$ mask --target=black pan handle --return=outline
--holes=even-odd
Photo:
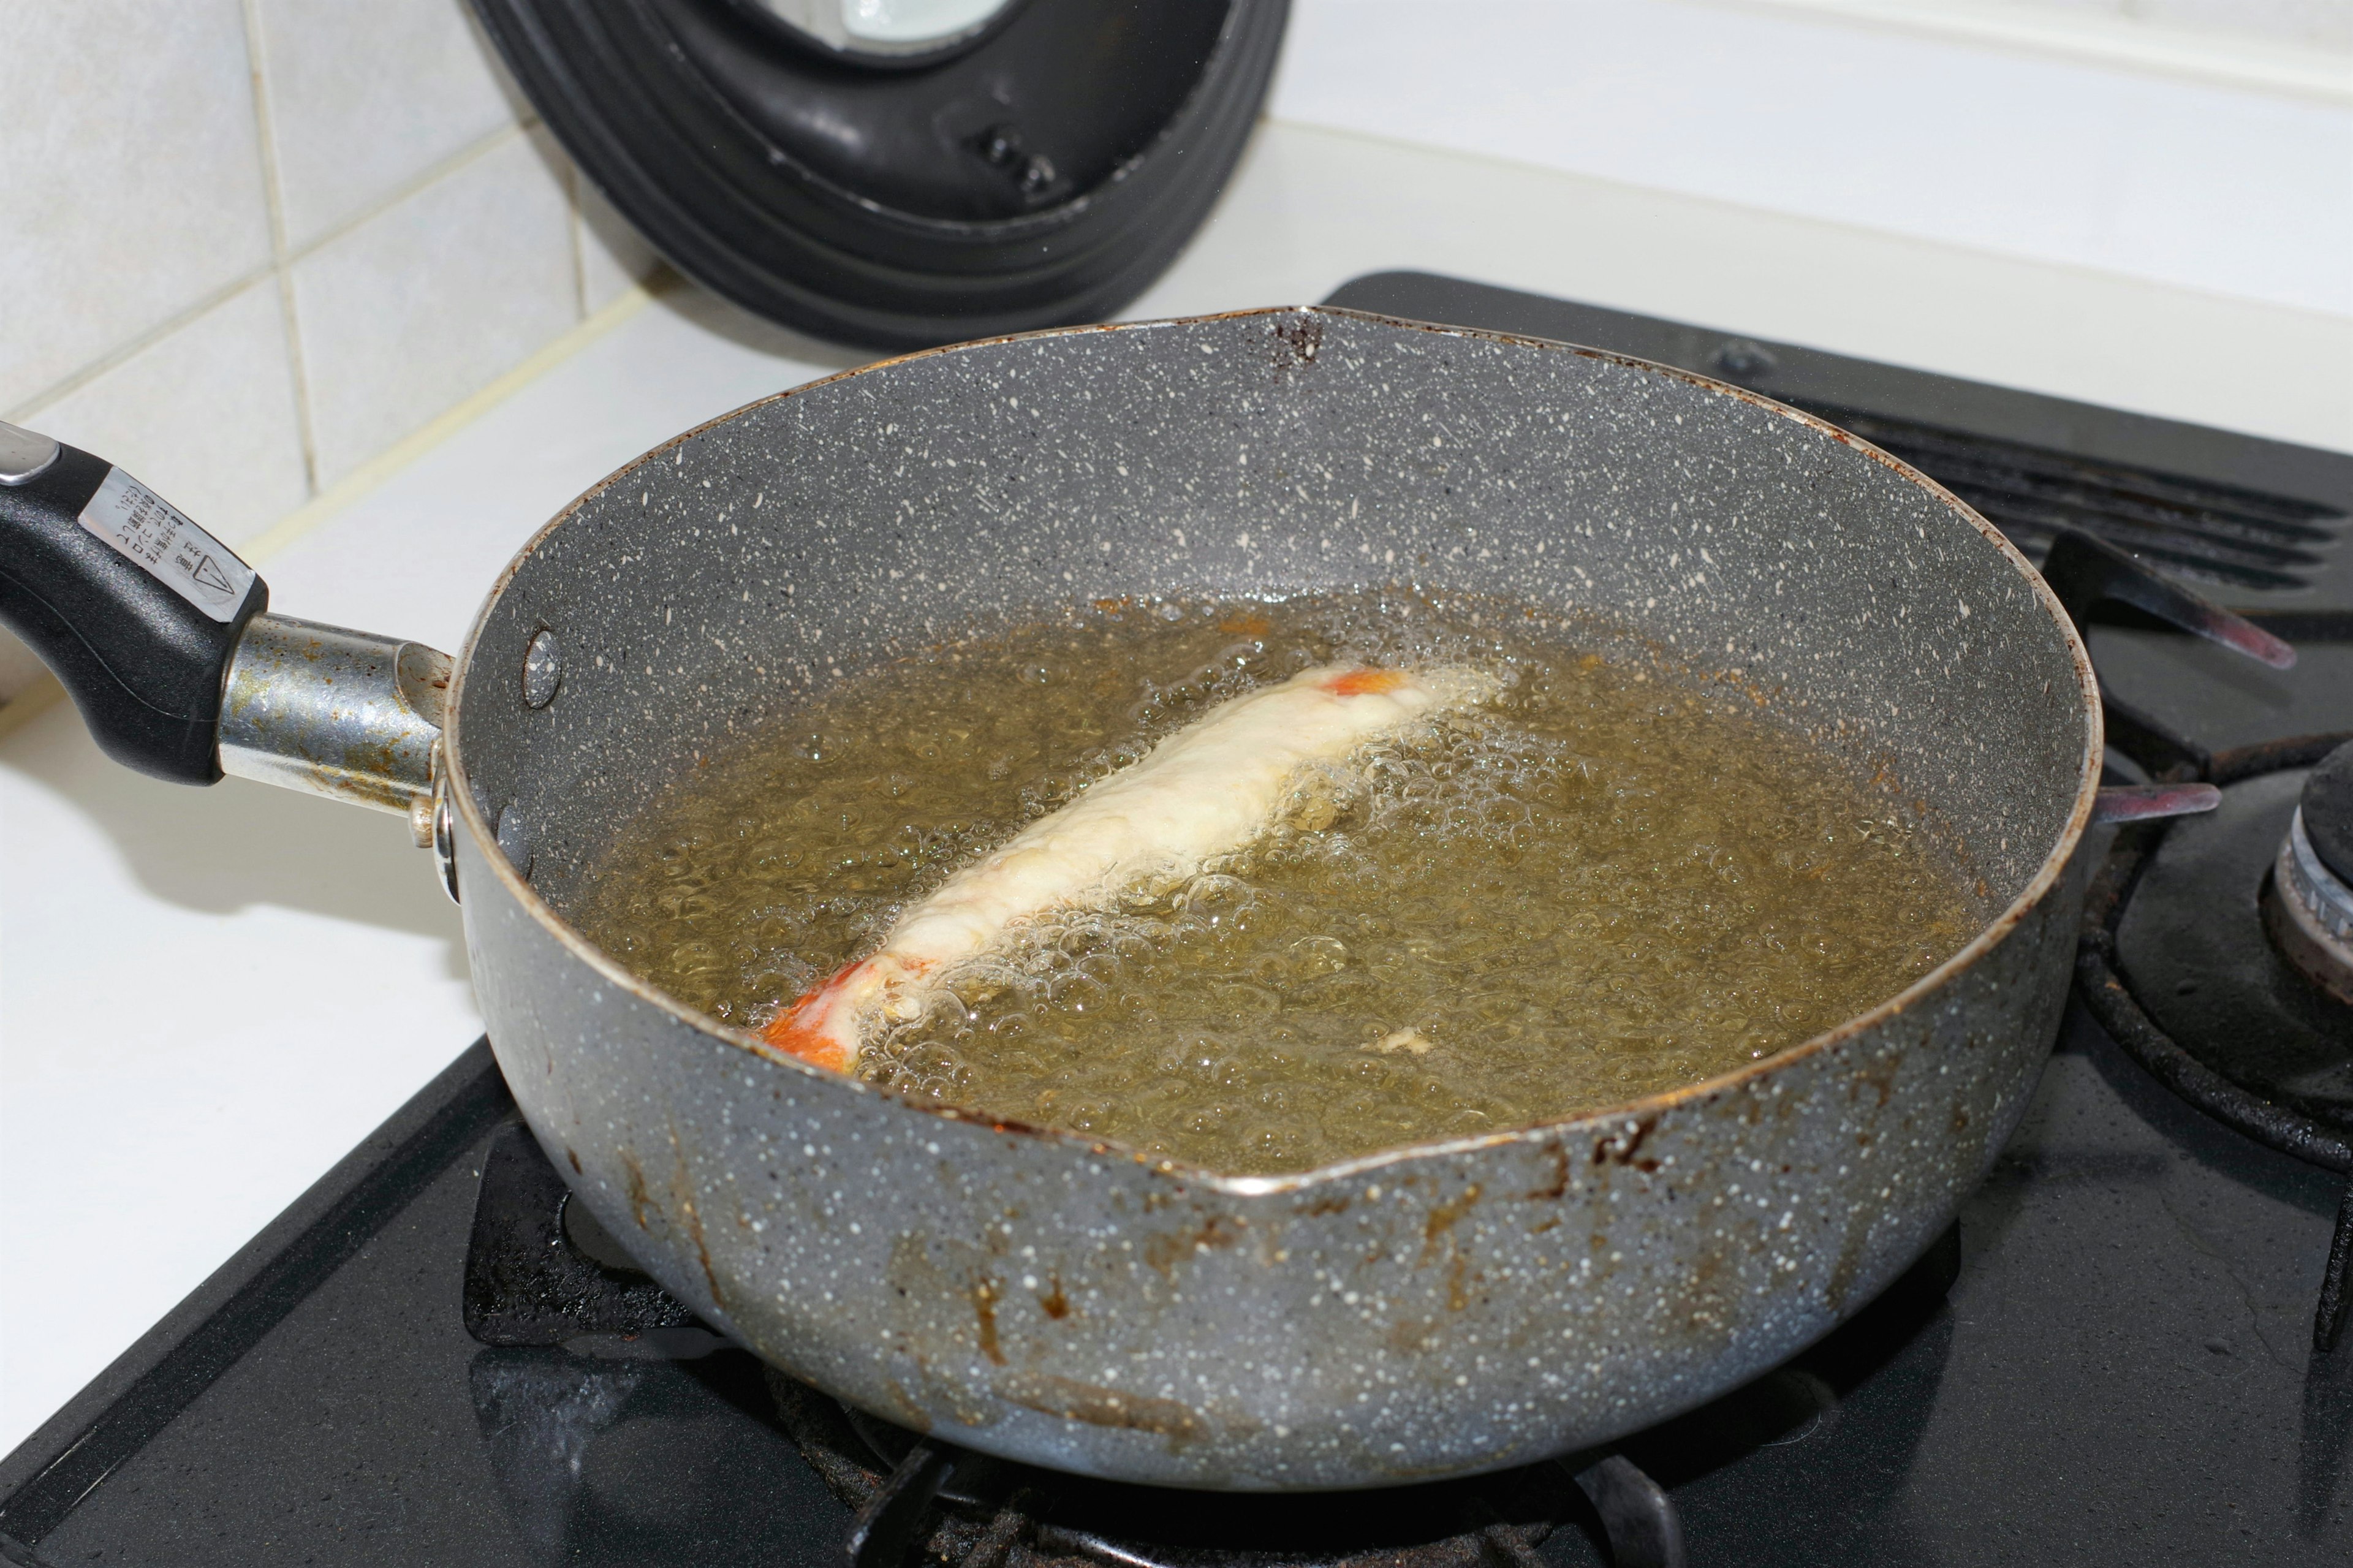
[[[226,673],[248,623],[268,605],[268,587],[249,565],[184,514],[107,460],[0,421],[0,620],[31,646],[70,693],[99,745],[116,761],[160,778],[205,785],[219,780],[218,731]]]

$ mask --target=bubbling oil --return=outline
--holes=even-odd
[[[870,1028],[860,1075],[918,1100],[1082,1132],[1155,1155],[1233,1173],[1293,1171],[1409,1142],[1504,1130],[1694,1083],[1786,1048],[1889,996],[1957,950],[1977,923],[1957,868],[1895,802],[1728,689],[1670,678],[1649,661],[1580,650],[1569,630],[1525,607],[1386,592],[1254,602],[1180,600],[1099,605],[903,658],[836,685],[775,735],[703,767],[628,830],[590,878],[578,918],[590,937],[649,982],[731,1024],[755,1028],[820,979],[878,947],[899,911],[952,873],[1224,700],[1318,664],[1477,664],[1503,680],[1497,699],[1386,738],[1356,753],[1340,786],[1300,794],[1255,844],[1188,879],[1115,890],[1094,907],[1050,910],[934,988],[920,1017]]]

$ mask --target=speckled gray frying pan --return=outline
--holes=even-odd
[[[2102,743],[2095,690],[2081,644],[2042,582],[1991,528],[1922,476],[1807,416],[1692,375],[1589,351],[1312,309],[1034,335],[924,353],[823,381],[718,419],[620,470],[548,525],[497,584],[455,668],[438,800],[492,1045],[531,1127],[598,1219],[676,1295],[771,1362],[881,1416],[972,1447],[1077,1472],[1206,1489],[1345,1488],[1490,1469],[1590,1445],[1695,1405],[1784,1359],[1866,1302],[1946,1227],[2024,1110],[2063,1004],[2079,893],[2067,867],[2092,808]],[[1764,1063],[1599,1115],[1388,1153],[1292,1177],[1230,1178],[1152,1163],[1078,1136],[957,1118],[752,1048],[750,1040],[636,981],[565,922],[584,866],[684,768],[776,722],[837,675],[962,623],[1058,601],[1181,591],[1262,593],[1390,582],[1495,594],[1577,610],[1697,669],[1725,671],[1862,765],[1891,774],[1973,867],[1987,924],[1950,962],[1870,1012]],[[425,651],[259,617],[231,661],[223,761],[284,779],[294,749],[311,788],[387,774],[380,795],[437,826],[420,767],[296,742],[289,672],[307,658],[352,659],[423,721],[439,720],[440,673]]]

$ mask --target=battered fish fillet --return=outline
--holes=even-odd
[[[1269,827],[1294,782],[1310,767],[1340,762],[1366,743],[1430,715],[1479,701],[1498,689],[1495,678],[1461,666],[1415,671],[1324,666],[1230,700],[1162,742],[1138,762],[1095,783],[1074,801],[1035,823],[904,910],[877,952],[840,971],[781,1011],[762,1033],[766,1044],[784,1054],[845,1073],[859,1062],[862,1033],[879,1022],[918,1016],[925,986],[954,966],[1007,942],[1018,924],[1055,907],[1103,903],[1145,878],[1184,879],[1249,844]]]

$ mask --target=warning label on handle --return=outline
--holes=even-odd
[[[153,492],[115,467],[79,514],[79,522],[199,609],[223,624],[233,620],[256,578],[255,572],[211,535]]]

